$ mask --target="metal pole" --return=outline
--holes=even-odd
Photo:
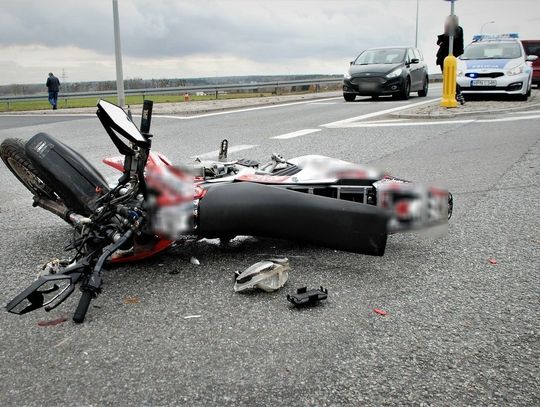
[[[452,19],[452,23],[450,27],[449,38],[449,55],[453,55],[453,47],[455,30],[454,23],[453,25],[454,20]],[[450,14],[452,18],[453,18],[454,14],[454,0],[451,0],[451,12]]]
[[[115,47],[116,67],[116,77],[117,87],[118,105],[123,107],[125,103],[124,88],[123,77],[122,60],[121,45],[120,36],[119,21],[118,4],[118,0],[112,0],[113,10],[114,32]]]
[[[417,0],[416,5],[416,20],[415,39],[415,48],[419,47],[418,46],[418,35],[419,17],[419,0]]]
[[[487,22],[483,24],[482,25],[481,27],[480,34],[483,34],[483,30],[486,25],[494,23],[496,21],[490,21],[488,22]]]

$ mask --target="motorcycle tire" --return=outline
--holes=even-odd
[[[0,145],[0,156],[2,160],[8,168],[19,181],[35,196],[52,200],[56,202],[59,198],[51,188],[43,182],[38,172],[26,155],[25,150],[25,141],[14,138],[7,138]]]

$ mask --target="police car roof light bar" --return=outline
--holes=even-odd
[[[494,40],[515,39],[519,39],[519,37],[518,33],[507,33],[503,34],[478,34],[473,36],[473,42],[483,41]]]

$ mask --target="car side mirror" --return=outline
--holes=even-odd
[[[354,63],[354,61],[350,61],[350,62],[351,67]]]
[[[415,58],[411,59],[410,63],[413,64],[417,64],[421,61],[418,60],[420,59]]]
[[[526,61],[531,62],[533,62],[537,60],[538,58],[538,56],[536,55],[529,55],[526,57]]]

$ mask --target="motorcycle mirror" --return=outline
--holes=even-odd
[[[97,105],[98,109],[96,113],[102,124],[121,154],[126,155],[133,155],[134,151],[124,142],[122,141],[121,137],[138,146],[144,148],[148,148],[150,144],[148,140],[142,135],[133,122],[122,108],[109,102],[100,99]]]
[[[44,307],[49,310],[60,303],[61,301],[56,304],[52,307],[50,305],[56,300],[60,299],[63,301],[73,291],[77,278],[81,274],[73,275],[67,275],[62,274],[58,275],[49,275],[40,277],[26,289],[9,302],[6,306],[6,311],[21,315],[35,310]]]

